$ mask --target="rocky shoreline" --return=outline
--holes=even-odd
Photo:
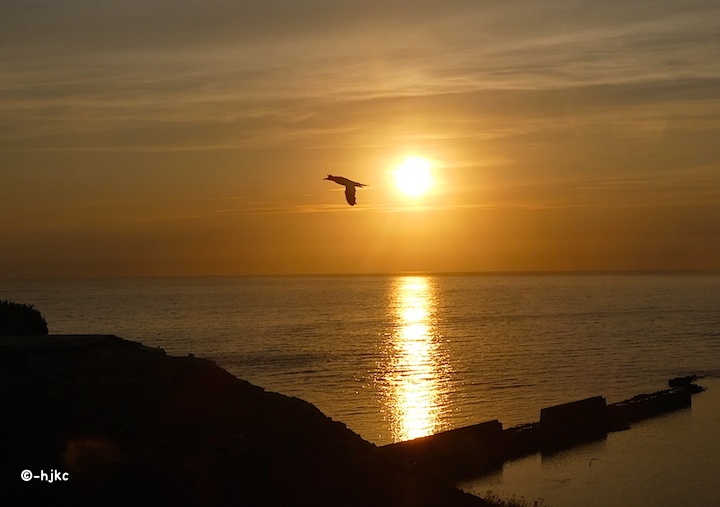
[[[27,503],[52,505],[293,506],[482,506],[488,503],[464,493],[431,472],[418,470],[386,455],[338,422],[331,420],[310,403],[265,390],[236,378],[209,360],[192,357],[172,357],[159,350],[113,336],[50,336],[0,337],[0,401],[4,410],[0,430],[6,441],[1,474],[7,496],[15,492]],[[24,482],[21,471],[28,470],[37,478]]]

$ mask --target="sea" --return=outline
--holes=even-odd
[[[415,274],[364,276],[281,276],[19,280],[0,280],[0,299],[35,305],[45,317],[51,334],[111,334],[164,349],[169,355],[207,357],[235,375],[271,391],[305,399],[373,444],[382,445],[495,419],[507,427],[539,420],[541,408],[601,394],[610,403],[666,388],[669,378],[695,374],[708,391],[694,396],[692,408],[639,423],[630,430],[611,434],[606,439],[548,457],[537,455],[506,463],[501,471],[460,484],[464,490],[483,497],[489,490],[505,498],[513,496],[552,507],[720,506],[720,273],[624,273],[620,274]]]

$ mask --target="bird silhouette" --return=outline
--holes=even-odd
[[[356,203],[356,187],[362,187],[366,186],[366,185],[350,180],[344,177],[338,176],[334,176],[329,174],[324,180],[329,180],[341,185],[345,186],[345,194],[347,202],[353,207]]]

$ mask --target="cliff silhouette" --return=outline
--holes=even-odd
[[[64,505],[243,506],[487,506],[483,500],[461,492],[430,472],[413,469],[412,464],[390,459],[371,444],[305,401],[271,392],[236,378],[209,360],[192,357],[170,357],[165,352],[110,335],[0,337],[0,399],[3,409],[0,431],[6,441],[1,474],[3,482],[30,504]],[[57,470],[67,474],[67,481],[50,483],[35,479],[24,483],[19,476],[25,468],[36,474]]]

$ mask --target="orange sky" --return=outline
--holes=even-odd
[[[425,271],[720,269],[720,3],[707,1],[595,2],[551,0],[546,2],[465,0],[404,2],[355,0],[207,1],[174,0],[108,1],[7,0],[0,3],[0,214],[0,277],[192,275]],[[390,172],[409,155],[430,158],[436,183],[431,193],[413,200],[397,193]],[[341,186],[322,180],[328,172],[366,183],[354,208],[345,205]]]

